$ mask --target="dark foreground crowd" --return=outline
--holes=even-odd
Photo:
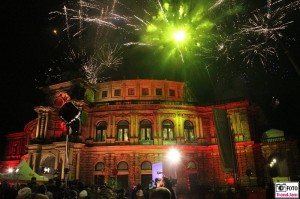
[[[147,189],[143,189],[140,184],[129,190],[123,189],[114,189],[111,187],[106,185],[96,186],[85,186],[82,182],[78,181],[69,182],[66,188],[64,181],[57,180],[55,181],[51,179],[45,184],[38,184],[35,178],[32,178],[30,183],[26,184],[17,184],[12,186],[6,181],[1,182],[0,187],[0,199],[84,199],[150,199],[177,199],[168,178],[163,178],[156,188],[152,190]]]

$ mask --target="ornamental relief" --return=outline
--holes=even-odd
[[[98,118],[108,118],[108,114],[104,114],[106,115],[96,115],[93,117]]]
[[[117,166],[120,162],[124,162],[128,163],[128,161],[126,157],[124,157],[124,154],[120,154],[122,155],[116,157],[116,161],[115,159]]]
[[[192,114],[182,114],[183,119],[184,118],[188,118],[188,119],[192,118],[196,118],[196,115]]]
[[[140,116],[145,117],[153,116],[153,113],[140,113],[136,115]]]
[[[130,114],[126,113],[119,113],[118,115],[118,113],[114,116],[117,117],[122,117],[120,118],[130,117]]]
[[[154,121],[153,117],[151,117],[141,116],[137,118],[138,122],[142,122],[140,121],[147,120],[151,122],[151,123],[155,123],[152,121]]]
[[[177,117],[176,116],[176,114],[174,113],[161,113],[161,116],[167,118]]]

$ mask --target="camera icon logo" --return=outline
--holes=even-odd
[[[286,192],[287,191],[286,186],[286,184],[284,183],[280,184],[276,184],[276,192]]]

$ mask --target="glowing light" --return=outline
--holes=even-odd
[[[44,169],[44,173],[49,173],[50,172],[50,168],[49,167],[45,167]]]
[[[8,173],[13,173],[13,170],[15,169],[11,168],[8,168]]]
[[[181,30],[178,31],[173,34],[174,39],[178,42],[181,42],[185,40],[186,36],[186,35],[185,31]]]
[[[277,161],[274,157],[269,165],[271,167],[273,167],[276,163]]]
[[[167,158],[170,162],[174,163],[178,163],[180,161],[181,157],[181,155],[177,149],[170,149],[167,154]]]

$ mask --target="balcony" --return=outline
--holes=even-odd
[[[176,145],[177,143],[177,141],[175,140],[163,140],[162,143],[164,145]]]
[[[139,140],[138,143],[140,145],[153,145],[154,143],[154,141],[152,140]]]

